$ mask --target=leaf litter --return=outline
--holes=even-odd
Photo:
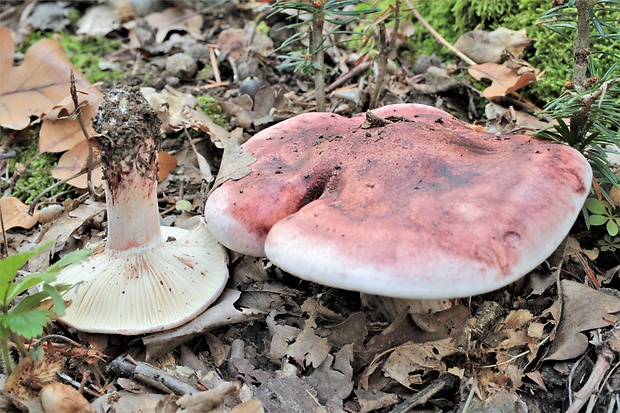
[[[70,397],[66,385],[76,387],[87,402],[75,411],[129,411],[336,412],[405,411],[416,408],[453,412],[467,405],[470,411],[560,411],[570,387],[574,393],[584,381],[598,390],[609,371],[608,386],[618,384],[617,369],[605,362],[610,352],[617,355],[619,349],[616,325],[620,317],[620,298],[582,282],[584,269],[577,257],[588,252],[577,245],[546,268],[540,268],[523,283],[486,295],[453,303],[433,314],[411,314],[406,308],[392,307],[387,313],[353,293],[331,289],[296,280],[263,260],[231,253],[231,281],[218,302],[191,322],[175,329],[128,340],[122,337],[81,334],[52,325],[48,330],[80,341],[62,345],[49,338],[43,341],[44,359],[26,358],[4,387],[6,409],[19,404],[28,411],[42,411],[49,399]],[[129,81],[150,87],[144,90],[163,119],[167,136],[189,133],[199,146],[169,142],[174,156],[159,186],[164,206],[180,198],[203,199],[204,184],[219,170],[213,186],[246,175],[254,157],[240,150],[240,143],[257,131],[290,116],[307,111],[309,91],[305,80],[276,73],[271,35],[230,28],[210,15],[180,6],[140,14],[124,7],[106,8],[111,17],[102,25],[84,19],[78,29],[83,35],[100,36],[128,29],[131,42],[107,60],[126,65]],[[34,44],[17,67],[10,31],[0,28],[0,62],[3,74],[0,116],[2,127],[19,130],[41,121],[40,152],[64,152],[53,173],[61,180],[85,169],[88,143],[75,120],[69,89],[69,70],[75,71],[83,118],[91,135],[90,121],[103,95],[65,58],[60,43],[47,39]],[[103,200],[74,194],[60,205],[59,215],[46,224],[24,212],[26,205],[5,195],[1,200],[10,251],[23,250],[47,240],[55,241],[49,252],[29,262],[28,271],[41,271],[63,253],[89,245],[99,247],[105,235]],[[456,45],[473,56],[482,39],[493,44],[489,56],[468,69],[471,76],[490,78],[493,84],[482,93],[488,97],[506,96],[536,80],[540,72],[518,58],[529,41],[520,30],[470,33]],[[462,113],[464,119],[475,120],[474,95],[466,81],[454,76],[456,69],[438,62],[413,76],[390,73],[384,103],[413,100]],[[489,130],[496,132],[539,128],[547,121],[524,111],[498,106],[497,101],[488,103]],[[164,74],[166,56],[181,52],[192,55],[201,70],[195,79],[170,79]],[[334,86],[333,112],[351,115],[363,102],[362,78],[345,87],[357,93],[353,98]],[[221,127],[196,105],[196,97],[212,91],[228,118],[230,127]],[[334,47],[327,50],[345,71],[353,70],[358,57],[344,48]],[[256,91],[242,94],[237,86],[248,71],[263,79]],[[87,188],[84,174],[73,184],[76,188]],[[182,215],[163,218],[182,225]],[[100,6],[93,5],[86,7],[86,16]],[[98,187],[100,171],[92,170]],[[199,201],[192,206],[200,213]],[[193,161],[198,172],[190,172]]]

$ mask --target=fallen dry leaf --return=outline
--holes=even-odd
[[[100,37],[105,36],[111,32],[120,28],[121,19],[118,13],[117,8],[110,4],[101,4],[89,8],[83,16],[79,19],[77,24],[78,26],[76,33],[94,37]]]
[[[0,125],[6,128],[20,130],[26,128],[32,121],[36,121],[53,110],[62,101],[70,95],[70,71],[74,70],[77,89],[88,90],[92,86],[66,58],[62,47],[59,43],[49,39],[42,39],[30,47],[25,54],[22,64],[18,66],[13,66],[14,52],[14,46],[10,30],[3,26],[0,30],[0,71],[2,75],[2,81],[0,85]]]
[[[161,182],[166,179],[171,172],[175,169],[178,163],[176,157],[166,152],[160,151],[158,154],[159,166],[158,177],[158,181]]]
[[[177,328],[158,333],[151,334],[141,338],[141,340],[146,348],[146,361],[153,360],[162,355],[171,351],[179,345],[204,332],[222,326],[228,326],[235,323],[247,322],[261,318],[263,317],[251,309],[237,309],[234,305],[240,297],[241,293],[235,290],[225,289],[219,298],[214,304],[193,320]]]
[[[422,383],[426,375],[432,371],[445,372],[447,367],[442,359],[459,351],[453,339],[446,338],[441,340],[424,343],[411,343],[405,344],[394,349],[386,361],[383,367],[383,372],[404,386],[408,388],[413,385]]]
[[[491,79],[491,86],[488,87],[481,93],[485,96],[490,99],[506,95],[532,83],[536,82],[536,74],[529,72],[519,74],[505,63],[504,64],[492,63],[483,63],[479,65],[470,66],[467,70],[472,77],[477,80],[484,78]]]
[[[92,413],[93,411],[88,402],[80,392],[73,388],[62,383],[53,383],[47,385],[41,390],[40,395],[41,402],[44,412],[60,412],[83,413]]]
[[[477,63],[499,62],[505,50],[514,56],[518,57],[529,43],[525,29],[515,31],[500,27],[492,32],[481,30],[477,30],[465,33],[455,42],[454,47],[469,57]]]
[[[530,71],[520,74],[506,63],[502,64],[492,63],[487,63],[471,66],[468,69],[469,74],[477,80],[484,78],[492,79],[492,84],[483,91],[483,95],[490,99],[503,96],[520,89],[536,81],[536,74]]]
[[[13,372],[8,378],[2,391],[22,400],[28,401],[36,397],[39,389],[48,384],[55,383],[58,379],[56,374],[62,371],[64,364],[64,357],[57,352],[45,351],[42,359],[34,362],[30,356],[27,356],[22,359]]]
[[[219,172],[218,173],[214,184],[212,190],[221,185],[229,179],[238,180],[251,173],[250,165],[257,161],[256,159],[251,153],[242,151],[239,141],[234,138],[229,140],[224,152]]]
[[[81,171],[86,170],[87,166],[88,150],[88,143],[84,138],[60,157],[56,166],[50,171],[53,178],[60,180],[67,179]],[[98,187],[103,184],[103,175],[100,163],[100,155],[98,150],[93,147],[92,166],[92,171],[91,176],[94,187]],[[87,188],[87,173],[80,176],[67,182],[74,187],[83,189]]]
[[[85,171],[87,167],[88,149],[88,145],[87,141],[83,139],[72,148],[63,154],[55,167],[51,169],[51,176],[59,180],[67,179],[81,171]],[[158,180],[162,182],[177,165],[177,161],[174,156],[165,152],[159,152],[158,156],[160,167],[158,175]],[[103,184],[103,174],[100,162],[100,154],[98,150],[93,147],[92,168],[91,177],[94,187],[97,188]],[[87,180],[87,173],[66,182],[77,188],[84,189],[88,187]]]
[[[203,36],[201,30],[203,22],[203,15],[192,10],[181,7],[171,7],[161,12],[153,13],[144,18],[151,26],[157,29],[156,42],[161,43],[164,41],[170,31],[185,31],[198,40],[202,40]]]
[[[353,371],[351,364],[353,360],[353,344],[347,344],[334,355],[329,354],[323,363],[310,374],[308,381],[317,392],[317,399],[326,405],[330,411],[342,408],[343,400],[351,394],[354,384],[352,379]]]
[[[14,227],[19,227],[29,229],[33,227],[38,221],[39,217],[39,212],[37,208],[32,216],[28,213],[29,206],[20,201],[18,198],[12,197],[2,197],[0,200],[0,208],[2,215],[4,229],[7,230]]]
[[[563,304],[561,317],[551,351],[545,360],[567,360],[581,356],[588,349],[588,337],[583,333],[590,330],[611,326],[606,320],[620,321],[620,299],[609,294],[591,288],[579,283],[562,279],[561,283]]]
[[[70,114],[74,112],[74,105],[69,95],[66,98],[61,101],[48,113],[43,116],[42,121],[41,130],[39,136],[39,148],[40,152],[62,152],[70,149],[78,143],[86,139],[78,121]],[[78,89],[78,102],[82,106],[80,110],[82,119],[89,137],[95,134],[92,124],[91,119],[96,116],[98,107],[103,99],[103,94],[93,86],[86,89]]]
[[[55,253],[62,250],[68,240],[79,227],[95,216],[105,211],[106,207],[105,203],[93,202],[81,203],[77,208],[69,212],[65,212],[58,218],[54,222],[43,236],[38,239],[39,244],[43,244],[50,241],[54,241],[54,245],[48,248]],[[28,262],[28,270],[31,272],[42,271],[49,267],[50,263],[50,253],[43,253],[31,258]]]

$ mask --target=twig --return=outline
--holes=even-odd
[[[89,136],[82,118],[81,110],[81,106],[78,101],[77,92],[75,82],[75,78],[73,70],[71,70],[70,75],[70,91],[72,100],[74,104],[74,111],[83,134],[87,142],[88,151],[87,162],[87,183],[90,195],[94,197],[95,192],[92,181],[92,165],[93,151],[89,141]]]
[[[31,215],[33,215],[37,204],[42,197],[51,191],[57,188],[67,182],[84,174],[87,171],[81,171],[69,177],[62,180],[58,181],[51,186],[47,188],[36,196],[33,200],[29,208],[28,213]]]
[[[450,388],[454,386],[458,380],[458,378],[451,374],[446,374],[437,378],[426,387],[417,393],[416,393],[394,408],[391,412],[394,413],[402,413],[409,412],[413,407],[425,404],[430,398],[439,392],[447,388]]]
[[[5,227],[3,218],[2,213],[2,209],[0,205],[0,229],[2,232],[2,247],[3,247],[0,255],[1,255],[3,259],[8,253],[8,243],[7,243]]]
[[[566,413],[578,413],[585,404],[588,399],[593,395],[606,375],[611,366],[611,362],[615,359],[615,354],[608,346],[603,345],[600,351],[595,365],[586,383],[575,393],[573,399],[569,401],[572,403]]]
[[[144,383],[169,393],[171,392],[180,395],[189,394],[198,392],[197,388],[186,383],[170,375],[164,371],[156,368],[146,363],[133,360],[130,356],[119,356],[109,364],[106,370],[122,377],[129,378],[134,378]]]
[[[321,11],[315,20],[314,18],[311,23],[311,42],[312,50],[314,53],[314,78],[316,98],[316,112],[325,112],[326,108],[325,70],[324,56],[325,52],[323,43],[325,40],[322,35],[324,24],[323,16]]]
[[[345,83],[350,79],[364,72],[370,68],[371,64],[370,62],[364,61],[347,72],[340,76],[325,89],[327,93],[333,91],[341,85]]]
[[[385,78],[387,62],[389,53],[395,48],[395,43],[400,21],[400,0],[396,0],[395,6],[394,22],[394,26],[390,40],[388,45],[386,37],[386,30],[385,21],[380,21],[379,26],[378,39],[376,43],[378,48],[377,69],[377,75],[370,102],[369,108],[372,109],[377,108],[382,88]]]
[[[210,45],[209,46],[210,63],[213,70],[213,73],[216,84],[218,84],[222,83],[221,77],[220,74],[216,55],[214,49],[215,48]]]
[[[404,0],[407,5],[412,11],[417,20],[432,34],[442,45],[455,54],[462,60],[471,66],[477,64],[473,60],[461,52],[441,36],[424,18],[412,4],[410,0]]]

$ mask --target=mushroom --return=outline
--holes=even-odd
[[[93,121],[94,130],[100,135],[95,138],[100,149],[106,187],[108,230],[105,248],[85,262],[64,269],[57,278],[58,283],[75,285],[65,292],[63,298],[71,303],[61,321],[79,330],[98,333],[112,333],[130,335],[158,331],[178,326],[200,314],[220,295],[228,277],[226,250],[210,235],[203,221],[191,231],[178,228],[160,227],[157,197],[158,150],[161,146],[160,120],[136,87],[126,87],[108,92]]]
[[[300,278],[337,288],[397,298],[430,300],[471,296],[498,289],[520,278],[548,258],[566,236],[579,213],[590,188],[592,173],[587,160],[575,149],[522,135],[496,135],[473,130],[449,114],[431,107],[413,104],[398,104],[384,107],[350,119],[327,113],[310,113],[297,116],[261,131],[241,146],[242,151],[251,154],[257,160],[248,166],[249,174],[237,180],[220,177],[218,181],[223,183],[210,194],[205,207],[207,226],[216,239],[232,250],[255,256],[265,256],[280,268]]]

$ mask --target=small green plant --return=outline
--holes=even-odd
[[[620,216],[615,214],[615,208],[611,206],[611,204],[606,201],[602,201],[595,198],[588,198],[585,203],[585,208],[591,213],[588,217],[588,221],[590,225],[599,226],[605,225],[607,233],[614,238],[618,234],[620,226]]]
[[[43,333],[43,329],[55,314],[63,317],[65,307],[60,292],[67,290],[70,285],[54,285],[57,275],[63,267],[82,260],[91,254],[91,250],[81,250],[68,254],[44,272],[25,275],[17,278],[18,271],[29,259],[46,250],[50,246],[49,242],[30,251],[15,254],[0,260],[0,344],[6,373],[10,374],[12,370],[11,359],[9,352],[9,339],[13,340],[22,357],[26,355],[26,350],[22,339],[31,339],[39,336]],[[16,298],[38,284],[42,285],[41,291],[27,296],[16,302]],[[35,307],[47,299],[51,299],[53,304],[53,311]]]
[[[298,42],[305,43],[305,51],[292,51],[285,55],[277,56],[286,61],[277,68],[293,68],[295,72],[299,72],[305,75],[313,74],[315,86],[317,111],[321,112],[325,111],[326,100],[325,89],[325,50],[338,41],[334,40],[337,35],[354,35],[355,32],[346,30],[346,26],[357,21],[363,16],[378,12],[378,8],[359,8],[360,1],[352,0],[323,0],[301,1],[277,0],[272,6],[273,14],[281,12],[294,12],[288,19],[295,21],[283,28],[297,31],[274,52],[278,52]]]
[[[613,237],[607,233],[603,239],[597,241],[601,251],[604,252],[609,252],[613,253],[616,257],[615,251],[620,249],[620,237]]]

